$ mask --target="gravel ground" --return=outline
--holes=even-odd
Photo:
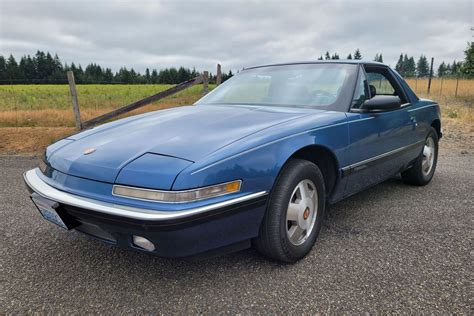
[[[62,312],[119,314],[140,313],[259,313],[398,312],[473,313],[472,233],[474,189],[473,152],[446,150],[441,153],[437,172],[431,184],[425,187],[409,187],[396,178],[377,186],[333,206],[314,249],[306,258],[294,265],[283,265],[267,260],[251,250],[207,260],[171,260],[114,248],[91,239],[76,232],[66,232],[41,219],[29,199],[20,174],[36,164],[36,158],[0,157],[0,231],[1,235],[0,260],[0,313],[22,313],[29,312],[57,313]]]

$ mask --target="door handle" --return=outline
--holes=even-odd
[[[410,120],[413,126],[415,127],[419,126],[418,125],[416,118],[416,117],[413,116],[409,118],[411,119]]]

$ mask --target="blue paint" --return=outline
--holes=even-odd
[[[69,137],[48,147],[45,154],[47,162],[54,170],[50,174],[40,176],[49,184],[61,190],[98,200],[137,207],[143,207],[170,212],[215,203],[247,194],[263,191],[270,192],[281,169],[294,153],[309,146],[320,146],[330,151],[336,159],[336,186],[329,199],[331,203],[383,180],[405,167],[419,155],[421,147],[415,147],[394,159],[387,159],[376,165],[346,177],[342,176],[344,168],[386,153],[424,140],[434,121],[440,119],[439,106],[432,101],[418,98],[399,75],[391,72],[404,89],[408,103],[400,109],[379,113],[365,113],[348,111],[350,104],[338,104],[336,110],[305,107],[231,104],[200,104],[152,112],[112,122]],[[241,192],[222,197],[180,205],[136,200],[113,196],[111,192],[114,183],[163,190],[185,190],[230,181],[242,179]],[[199,252],[257,236],[259,225],[265,209],[261,207],[246,216],[235,216],[239,223],[223,219],[219,221],[223,228],[211,228],[206,224],[187,229],[181,233],[193,235],[196,240],[204,230],[212,237],[192,246],[189,238],[177,232],[172,236],[183,242],[183,248],[175,250],[178,255]],[[355,86],[356,76],[351,76],[345,87],[347,96],[351,94]],[[89,155],[83,154],[87,148],[96,148],[95,152]],[[165,256],[173,253],[171,242]],[[361,68],[364,62],[350,62]],[[215,242],[215,236],[222,236],[220,242]],[[168,238],[165,233],[157,238]]]

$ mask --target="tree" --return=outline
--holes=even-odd
[[[353,58],[352,59],[352,55],[350,52],[349,55],[347,57],[348,60],[352,60]]]
[[[470,78],[474,78],[474,42],[468,42],[466,50],[464,51],[465,55],[465,59],[462,65],[462,72]]]
[[[447,69],[447,67],[444,61],[439,65],[438,70],[438,77],[442,77],[446,75]]]
[[[0,56],[0,80],[2,81],[6,79],[7,79],[6,69],[6,62],[5,58],[1,55]]]
[[[405,67],[404,63],[403,54],[400,54],[399,58],[395,67],[395,69],[400,75],[404,77],[405,75]]]
[[[71,64],[62,64],[58,55],[47,52],[37,51],[33,58],[29,55],[25,55],[21,57],[18,64],[13,55],[10,55],[7,59],[0,54],[0,83],[66,83],[66,71],[73,71],[77,83],[99,83],[103,82],[108,83],[118,82],[125,83],[153,83],[176,84],[190,79],[199,75],[195,68],[191,69],[182,67],[162,69],[159,74],[155,68],[150,74],[150,69],[146,69],[143,76],[132,68],[121,67],[119,71],[115,73],[109,68],[105,68],[95,63],[88,64],[84,71],[81,65]],[[225,74],[227,78],[232,76],[231,70],[229,74]],[[210,75],[211,80],[215,80],[215,76]]]
[[[459,61],[457,63],[455,59],[452,64],[452,67],[450,64],[449,74],[455,76],[459,74],[459,73],[463,71],[463,63]]]
[[[17,81],[15,80],[20,79],[18,65],[15,59],[11,53],[6,64],[6,75],[7,79],[11,79],[13,81]]]
[[[188,80],[192,78],[191,77],[189,69],[185,69],[184,67],[180,67],[178,70],[177,77],[177,82],[175,83],[180,83]]]
[[[382,54],[379,54],[377,53],[374,58],[374,61],[379,62],[383,62]]]
[[[145,82],[148,84],[152,83],[151,82],[151,77],[149,68],[146,68],[145,73]]]
[[[417,63],[416,68],[417,76],[420,77],[425,77],[429,76],[430,72],[428,61],[426,57],[427,56],[421,55]]]
[[[328,60],[332,59],[331,58],[329,52],[327,51],[325,55],[325,59]]]
[[[233,76],[232,70],[229,70],[229,72],[227,74],[225,73],[222,74],[222,82],[226,81],[227,80]]]
[[[413,56],[409,58],[408,59],[407,63],[405,66],[405,76],[408,77],[415,77],[416,75],[416,66],[415,61],[413,57]]]
[[[323,60],[323,56],[322,55],[317,59],[319,60]]]
[[[340,59],[338,54],[336,53],[334,53],[331,57],[332,60],[339,60]]]
[[[359,60],[363,58],[362,57],[360,50],[357,48],[354,53],[354,58],[355,60]]]
[[[105,72],[104,73],[104,81],[108,83],[112,83],[114,78],[114,76],[112,70],[110,68],[106,68]]]
[[[158,74],[156,69],[153,69],[151,75],[151,83],[156,84],[159,82]]]

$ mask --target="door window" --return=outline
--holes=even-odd
[[[378,66],[374,66],[366,65],[365,68],[367,76],[367,80],[369,85],[369,93],[371,98],[377,95],[387,95],[398,96],[400,99],[402,104],[407,103],[407,99],[402,89],[397,81],[389,71],[388,68]]]
[[[360,69],[359,72],[357,84],[355,91],[354,96],[352,103],[352,108],[354,109],[358,109],[361,107],[365,100],[369,99],[369,96],[367,86],[367,82],[366,78],[362,69]]]

